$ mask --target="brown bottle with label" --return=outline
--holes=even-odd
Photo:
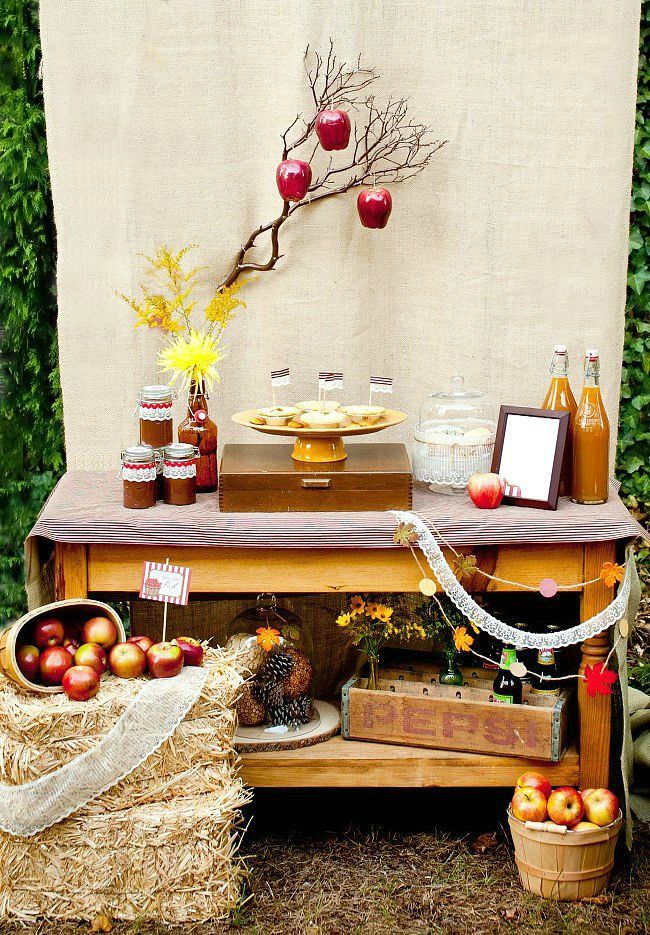
[[[186,418],[180,425],[178,431],[179,442],[193,445],[199,449],[199,454],[196,467],[196,492],[211,492],[217,490],[218,484],[218,463],[217,456],[218,430],[216,425],[208,414],[207,395],[203,387],[191,383],[188,399],[188,413]]]
[[[568,376],[569,363],[566,345],[556,345],[550,367],[551,381],[541,408],[547,410],[569,412],[570,416],[562,467],[559,492],[560,496],[571,496],[572,485],[573,438],[575,417],[577,405],[570,386]]]
[[[585,358],[585,382],[575,418],[573,448],[572,498],[576,503],[591,504],[600,504],[607,502],[609,489],[609,422],[603,402],[599,384],[599,355],[597,350],[587,350]]]

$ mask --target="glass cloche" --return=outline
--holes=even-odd
[[[299,616],[288,609],[277,606],[276,595],[265,593],[258,595],[255,606],[240,613],[230,622],[226,647],[239,651],[239,661],[249,679],[242,687],[237,705],[240,728],[253,728],[297,731],[314,720],[312,647],[309,632],[305,629]]]
[[[418,423],[415,429],[412,456],[414,478],[427,483],[433,490],[464,489],[473,473],[490,471],[496,431],[495,409],[491,400],[483,393],[475,390],[465,389],[463,376],[454,376],[447,391],[434,393],[426,398],[422,404]]]

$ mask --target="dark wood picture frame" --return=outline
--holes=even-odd
[[[548,493],[547,498],[539,500],[505,495],[502,502],[509,504],[551,510],[557,510],[560,480],[569,424],[569,413],[564,412],[523,407],[502,405],[500,409],[491,468],[492,472],[499,474],[508,419],[510,415],[524,416],[533,418],[556,419],[559,423]]]

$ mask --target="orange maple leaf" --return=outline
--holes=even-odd
[[[608,588],[613,588],[617,582],[622,582],[625,575],[625,568],[618,564],[610,562],[604,562],[600,572],[600,578]]]
[[[257,638],[257,642],[264,650],[268,652],[275,646],[280,644],[280,632],[276,629],[266,626],[268,627],[261,627],[256,630]]]
[[[475,640],[470,636],[465,626],[460,626],[455,629],[453,633],[453,638],[455,646],[458,651],[468,651]]]

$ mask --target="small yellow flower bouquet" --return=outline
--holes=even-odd
[[[196,328],[191,318],[197,304],[194,291],[201,282],[200,273],[207,267],[196,266],[186,269],[184,262],[187,254],[197,246],[192,243],[178,251],[160,245],[153,256],[142,254],[148,265],[151,281],[149,285],[141,284],[141,298],[132,298],[118,292],[117,295],[127,303],[136,315],[135,328],[144,327],[158,330],[170,337],[158,356],[158,364],[161,371],[169,375],[170,386],[178,382],[185,390],[195,386],[195,391],[202,393],[220,380],[216,365],[225,357],[222,342],[223,332],[234,317],[237,308],[245,308],[246,304],[237,294],[251,280],[241,276],[232,285],[218,287],[208,300],[203,313],[203,322]]]

